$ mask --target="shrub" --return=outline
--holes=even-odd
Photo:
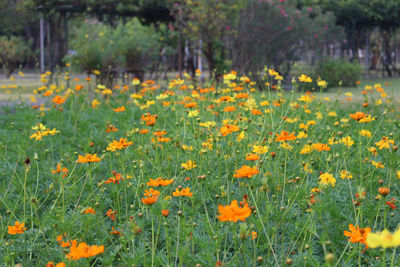
[[[0,63],[2,67],[6,73],[6,77],[9,78],[17,66],[27,60],[30,54],[30,50],[27,43],[21,38],[13,36],[9,37],[4,36],[0,36]]]
[[[71,57],[72,64],[79,67],[84,70],[89,74],[95,69],[100,70],[102,80],[105,76],[114,75],[117,68],[122,68],[129,72],[133,72],[137,73],[144,72],[146,68],[159,54],[159,43],[160,35],[151,27],[144,27],[136,18],[124,24],[120,23],[114,28],[99,22],[89,24],[87,23],[75,29],[72,46],[76,53]]]
[[[334,60],[330,59],[321,62],[316,70],[315,76],[319,76],[328,83],[328,87],[334,87],[338,86],[340,81],[342,86],[354,86],[356,82],[361,79],[363,68],[359,63],[352,63],[348,61],[340,59]]]

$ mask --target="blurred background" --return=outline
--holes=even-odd
[[[266,67],[276,69],[290,83],[290,77],[303,73],[315,78],[320,77],[327,81],[329,86],[352,86],[362,78],[393,77],[399,76],[399,48],[400,0],[174,0],[0,0],[0,77],[6,79],[18,72],[31,75],[38,75],[48,70],[55,72],[69,71],[83,76],[97,73],[100,79],[111,77],[122,79],[163,79],[185,73],[194,76],[198,68],[204,77],[212,76],[217,77],[232,69],[254,77]]]

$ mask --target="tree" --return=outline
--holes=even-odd
[[[17,65],[24,63],[27,59],[30,53],[29,47],[22,38],[13,36],[11,37],[2,36],[0,39],[0,64],[6,72],[6,77],[9,78],[14,70],[19,66]]]
[[[175,20],[175,25],[179,32],[183,37],[192,42],[202,40],[202,51],[207,60],[210,73],[219,76],[225,70],[224,61],[225,57],[228,52],[225,48],[224,40],[235,33],[239,11],[243,8],[244,1],[232,0],[180,0],[176,1],[171,1],[171,7]],[[180,40],[180,45],[183,43]]]
[[[233,55],[234,67],[239,70],[256,72],[262,70],[265,64],[277,70],[284,75],[289,73],[292,62],[297,60],[302,56],[306,49],[317,50],[327,41],[331,41],[340,35],[340,30],[336,27],[334,15],[328,12],[323,12],[318,6],[310,7],[303,6],[300,10],[295,2],[275,0],[269,1],[249,0],[246,8],[241,12],[237,39],[236,37]]]
[[[368,36],[373,28],[377,28],[380,30],[383,44],[384,55],[382,62],[389,76],[391,76],[394,69],[396,71],[391,59],[391,51],[390,44],[394,32],[400,25],[398,18],[400,15],[400,1],[396,0],[321,0],[321,5],[328,10],[332,11],[335,15],[339,24],[344,26],[353,53],[353,59],[357,56],[356,50],[364,44],[363,36]]]

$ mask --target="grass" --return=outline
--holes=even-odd
[[[347,100],[339,94],[339,90],[311,94],[276,91],[254,92],[250,83],[238,78],[216,84],[209,81],[171,80],[168,87],[149,82],[112,90],[81,80],[75,82],[84,86],[80,91],[68,90],[64,80],[55,80],[35,97],[46,101],[43,106],[21,103],[4,107],[0,117],[0,229],[0,261],[8,267],[21,262],[25,265],[42,266],[50,262],[64,262],[71,266],[212,266],[222,264],[226,266],[342,266],[394,266],[400,259],[391,243],[387,249],[365,249],[365,241],[351,243],[343,233],[352,224],[377,232],[386,229],[396,231],[400,217],[396,209],[400,169],[397,147],[399,142],[398,101],[392,97],[399,81],[367,81],[383,85],[364,96],[359,88],[351,89],[353,100]],[[70,246],[73,240],[95,246],[90,253]],[[352,119],[350,115],[361,111],[371,116],[364,124]],[[97,154],[99,161],[82,163],[76,161],[87,154]],[[150,181],[159,177],[172,181],[169,185],[155,187]],[[26,228],[12,235],[16,221],[25,223]],[[223,208],[236,200],[241,205],[228,212]],[[283,138],[285,131],[295,134],[283,143],[277,136]],[[387,92],[388,96],[381,95],[377,90]],[[387,142],[387,148],[378,145]],[[251,152],[253,160],[246,159]]]

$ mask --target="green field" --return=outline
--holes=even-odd
[[[187,78],[164,81],[135,81],[109,89],[102,85],[80,79],[67,86],[62,78],[47,83],[35,94],[30,92],[44,85],[33,77],[18,77],[9,83],[18,85],[15,89],[2,89],[1,99],[8,102],[10,96],[20,98],[20,103],[4,104],[0,115],[0,262],[6,266],[23,265],[44,266],[49,262],[63,262],[70,266],[372,266],[397,266],[400,259],[395,247],[400,246],[399,214],[396,208],[400,191],[399,136],[399,79],[364,80],[357,88],[335,88],[322,93],[301,93],[304,83],[297,80],[294,93],[268,88],[260,93],[249,78],[229,73],[218,83]],[[0,85],[9,85],[2,79]],[[31,95],[38,101],[32,102]]]

